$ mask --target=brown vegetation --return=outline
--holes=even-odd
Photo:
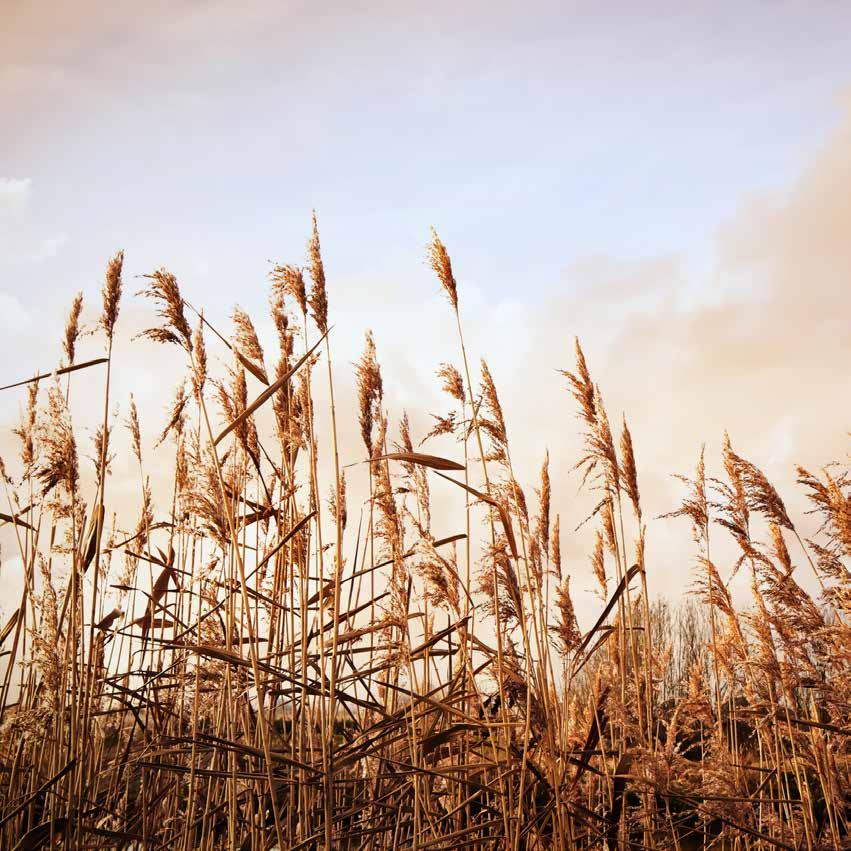
[[[675,516],[689,521],[696,546],[695,603],[673,608],[648,596],[654,570],[645,561],[645,530],[632,437],[624,420],[617,438],[579,344],[566,383],[577,402],[586,448],[576,464],[597,503],[588,521],[598,527],[590,563],[601,598],[594,627],[583,633],[574,612],[546,453],[531,501],[510,460],[509,421],[486,361],[474,377],[463,338],[462,293],[445,246],[434,233],[428,257],[445,292],[458,340],[457,362],[437,371],[450,407],[423,441],[415,440],[406,414],[392,427],[373,335],[355,369],[357,411],[335,408],[326,278],[315,217],[305,269],[281,264],[270,274],[270,306],[280,352],[271,370],[250,316],[236,306],[230,340],[182,298],[178,281],[165,269],[149,274],[144,292],[160,320],[143,336],[174,347],[185,370],[159,439],[174,448],[171,504],[157,511],[145,471],[170,449],[146,456],[135,401],[125,422],[139,476],[139,519],[125,525],[109,508],[112,344],[120,328],[123,252],[108,262],[98,330],[105,338],[106,357],[75,365],[83,296],[74,298],[63,340],[65,361],[54,375],[28,381],[16,471],[3,465],[3,523],[13,527],[25,575],[22,597],[3,629],[0,838],[3,847],[386,849],[721,848],[835,849],[849,847],[851,703],[851,477],[836,464],[798,477],[823,525],[817,539],[804,540],[771,482],[725,440],[722,479],[708,478],[702,452]],[[72,420],[73,383],[104,369],[103,421],[94,438],[95,490],[81,485],[78,439]],[[370,496],[362,512],[347,506],[345,473],[337,449],[337,419],[345,414],[358,423]],[[432,531],[432,494],[463,497],[465,509],[446,537]],[[727,581],[739,569],[749,572],[753,599],[746,609],[733,600]],[[208,371],[206,332],[231,363],[221,376]],[[795,577],[803,568],[816,574],[822,598],[814,601]],[[715,562],[718,535],[737,547],[732,565]],[[429,450],[440,437],[454,439],[453,458]]]

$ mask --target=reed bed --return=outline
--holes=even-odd
[[[229,329],[183,299],[177,279],[163,268],[145,276],[141,294],[153,317],[138,346],[168,345],[182,378],[155,448],[143,441],[140,419],[162,415],[135,407],[118,422],[110,392],[113,341],[121,331],[123,253],[107,263],[97,326],[105,356],[77,363],[82,295],[72,301],[58,370],[2,391],[22,394],[19,459],[3,465],[3,524],[11,528],[24,570],[23,590],[2,630],[0,845],[5,848],[322,849],[837,849],[850,847],[851,629],[851,477],[836,463],[798,476],[822,529],[805,540],[770,481],[726,439],[716,479],[707,475],[702,453],[669,517],[689,523],[694,538],[693,603],[678,611],[651,597],[653,566],[645,563],[645,517],[632,438],[626,422],[613,427],[578,342],[564,384],[575,400],[585,449],[575,462],[595,505],[587,521],[596,531],[589,562],[601,598],[591,629],[577,624],[546,454],[530,488],[523,488],[512,464],[507,417],[487,362],[473,363],[463,340],[462,297],[446,247],[434,233],[427,254],[444,294],[457,346],[437,373],[447,404],[430,434],[414,437],[407,415],[387,410],[376,343],[370,334],[355,370],[356,410],[336,409],[328,290],[315,217],[304,265],[275,265],[269,279],[269,306],[279,345],[274,365],[268,362],[250,317],[237,307]],[[84,484],[73,412],[77,383],[103,381],[102,423],[93,438],[94,484]],[[125,430],[138,478],[138,509],[131,520],[109,506],[116,430]],[[360,458],[341,458],[336,425],[356,417],[362,443]],[[452,529],[432,530],[432,505],[452,495],[461,507]],[[170,494],[155,500],[147,475],[155,468],[172,470]],[[727,584],[738,570],[750,576],[752,600],[735,601]],[[367,502],[348,506],[346,475],[366,481]],[[814,573],[821,591],[815,600],[798,581],[804,571]],[[213,374],[208,346],[229,366]]]

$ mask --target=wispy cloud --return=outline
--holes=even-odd
[[[849,100],[839,125],[793,182],[779,190],[745,198],[736,213],[711,236],[713,269],[704,282],[692,280],[684,255],[628,264],[605,257],[593,257],[570,268],[565,295],[544,303],[529,324],[537,330],[529,356],[516,366],[508,356],[500,364],[513,432],[530,443],[516,448],[531,463],[538,445],[549,440],[560,498],[580,518],[569,468],[579,455],[574,428],[570,424],[572,405],[562,396],[551,368],[570,365],[572,335],[580,336],[596,380],[601,384],[614,421],[625,411],[634,436],[647,514],[657,515],[675,506],[679,487],[669,474],[692,470],[702,443],[707,442],[707,463],[716,468],[717,450],[726,429],[741,453],[765,469],[799,519],[806,523],[794,483],[796,462],[815,467],[847,456],[851,401],[848,392],[848,372],[851,361],[851,255],[848,250],[851,214],[851,107]],[[649,545],[659,589],[679,590],[688,580],[688,566],[680,562],[686,543],[674,523],[651,520]],[[582,538],[565,546],[576,560],[584,557]],[[547,423],[534,414],[545,395],[549,399]]]
[[[6,292],[0,292],[0,329],[6,334],[19,332],[22,326],[29,325],[31,318],[28,311],[14,295]]]
[[[31,187],[31,178],[18,178],[0,177],[0,209],[9,210],[17,210],[23,208],[29,200]]]
[[[29,178],[1,177],[0,182],[0,262],[11,264],[28,263],[38,263],[56,256],[69,241],[68,234],[62,231],[45,235],[32,204],[33,192],[33,181]]]

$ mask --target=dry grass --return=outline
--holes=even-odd
[[[183,373],[154,457],[145,454],[135,401],[125,423],[139,480],[139,517],[122,525],[109,508],[111,344],[121,328],[122,252],[107,267],[98,331],[105,340],[106,358],[75,365],[82,297],[74,299],[63,339],[63,370],[28,384],[15,471],[3,466],[4,524],[12,524],[26,576],[20,603],[3,629],[0,841],[5,848],[304,848],[349,849],[742,848],[849,848],[851,694],[851,478],[838,465],[798,479],[823,523],[818,540],[802,540],[779,495],[757,467],[725,444],[722,479],[707,478],[702,454],[676,515],[690,522],[696,546],[694,588],[700,603],[677,613],[648,597],[653,565],[645,565],[639,466],[625,420],[618,440],[579,345],[574,369],[565,373],[583,425],[585,451],[576,463],[595,498],[596,545],[590,556],[601,599],[597,622],[584,634],[576,623],[546,454],[531,502],[512,468],[507,415],[485,360],[477,383],[471,376],[459,306],[464,301],[446,249],[435,234],[428,255],[449,302],[448,317],[458,332],[458,367],[444,363],[438,373],[450,407],[424,443],[449,434],[456,440],[458,460],[432,454],[413,438],[406,414],[394,430],[384,403],[382,373],[371,333],[356,371],[357,411],[334,408],[328,294],[315,217],[304,274],[296,265],[275,266],[269,299],[280,355],[270,371],[251,318],[235,307],[230,340],[182,298],[178,280],[164,269],[149,274],[144,292],[160,321],[144,335],[155,343],[173,343]],[[78,439],[72,420],[73,385],[83,369],[106,369],[103,421],[95,437],[93,493],[81,484]],[[356,419],[365,451],[369,499],[356,527],[337,448],[337,417]],[[466,507],[450,537],[437,538],[431,527],[432,492],[463,497]],[[173,489],[167,511],[155,511],[146,469],[172,463]],[[750,573],[753,602],[737,608],[726,583],[740,569]],[[229,366],[222,375],[209,374],[204,334],[212,330]],[[818,576],[822,599],[813,600],[795,579],[802,568]],[[738,554],[731,564],[716,564],[715,537],[733,541]],[[333,463],[319,464],[320,445]]]

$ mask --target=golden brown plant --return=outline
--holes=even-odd
[[[432,240],[429,246],[429,261],[440,281],[452,307],[457,311],[458,305],[458,297],[457,286],[452,269],[451,260],[445,247],[439,238],[436,231],[432,228]]]
[[[577,466],[595,494],[559,505],[561,465],[545,451],[539,472],[514,468],[509,443],[510,398],[500,398],[486,360],[474,391],[458,311],[458,287],[446,249],[434,232],[428,256],[455,313],[462,370],[444,363],[436,378],[455,408],[426,434],[438,455],[419,451],[414,427],[425,412],[388,411],[372,334],[349,380],[351,411],[333,403],[330,338],[298,355],[295,337],[329,330],[326,281],[315,217],[308,249],[309,294],[299,268],[279,264],[271,274],[269,305],[280,348],[271,384],[256,395],[246,371],[268,385],[262,348],[252,320],[237,307],[230,342],[202,315],[193,334],[175,276],[162,269],[146,277],[159,322],[142,336],[181,347],[177,391],[155,445],[131,394],[126,434],[111,433],[108,361],[103,421],[93,428],[95,470],[80,470],[70,390],[54,379],[40,397],[37,379],[26,385],[17,470],[0,465],[5,505],[0,520],[19,556],[22,593],[0,624],[2,695],[0,706],[0,847],[231,849],[527,849],[842,849],[847,845],[851,666],[851,476],[840,464],[798,477],[821,527],[804,542],[776,488],[724,438],[719,479],[708,475],[703,451],[680,506],[666,516],[688,518],[696,549],[695,604],[676,606],[652,597],[660,554],[644,545],[654,528],[641,504],[636,450],[625,418],[617,447],[605,408],[578,341],[568,383],[585,433]],[[594,519],[590,563],[570,577],[562,558],[561,516]],[[110,345],[117,339],[123,253],[108,265],[99,327]],[[369,457],[338,458],[336,419],[359,431]],[[68,321],[62,358],[74,366],[82,297],[76,297]],[[104,488],[109,466],[139,474],[133,486]],[[732,592],[730,580],[742,563],[749,565],[750,596]],[[811,559],[822,594],[816,597],[795,568]],[[215,395],[223,422],[217,437],[207,417]],[[721,526],[734,540],[717,547],[710,530]],[[317,392],[320,358],[328,364],[328,385]],[[627,498],[638,523],[623,522]],[[597,586],[589,604],[582,576]],[[211,331],[209,361],[202,329]]]
[[[81,331],[79,322],[83,305],[83,295],[80,291],[72,302],[65,328],[63,343],[63,348],[68,366],[74,365],[75,361],[76,347],[76,343],[80,335]]]

